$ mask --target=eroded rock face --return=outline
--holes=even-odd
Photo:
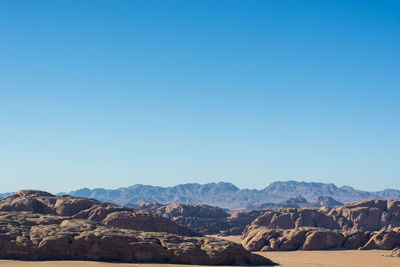
[[[325,213],[317,209],[309,208],[298,209],[292,208],[284,208],[277,211],[267,211],[262,215],[256,218],[248,227],[253,226],[264,226],[273,229],[291,229],[299,227],[317,227],[331,229],[340,229],[340,227],[336,221],[332,217]]]
[[[400,257],[400,248],[396,248],[392,250],[391,255],[393,257]]]
[[[325,207],[317,209],[309,208],[298,209],[294,208],[286,208],[275,211],[267,211],[252,222],[250,226],[264,226],[273,229],[290,229],[298,227],[314,227],[330,229],[349,230],[377,231],[383,228],[392,228],[400,226],[400,200],[370,200],[353,203],[336,208],[331,208]]]
[[[291,229],[273,229],[265,227],[256,227],[249,230],[242,240],[242,246],[251,251],[269,251],[302,250],[346,249],[360,249],[364,250],[373,249],[392,249],[400,245],[400,227],[391,229],[383,229],[377,232],[359,231],[352,231],[332,230],[320,228],[306,227],[302,227]]]
[[[388,200],[370,200],[350,204],[335,208],[324,207],[319,209],[307,208],[300,209],[290,208],[281,209],[277,211],[267,211],[248,225],[243,233],[243,246],[250,250],[260,250],[264,251],[273,250],[295,250],[299,249],[308,250],[339,249],[392,249],[400,245],[400,201]]]
[[[91,221],[49,214],[42,214],[27,212],[0,212],[0,258],[5,259],[36,260],[94,260],[132,262],[140,262],[213,265],[269,265],[274,264],[269,260],[261,256],[252,254],[239,245],[228,241],[206,237],[188,237],[167,233],[147,232],[116,228]]]
[[[77,219],[86,219],[119,228],[139,230],[141,231],[166,232],[184,235],[198,235],[197,233],[166,218],[146,211],[122,207],[109,203],[99,201],[92,199],[67,196],[56,196],[46,192],[31,190],[21,190],[21,191],[0,200],[0,211],[26,211],[43,214],[48,214],[64,216],[70,216]]]
[[[330,196],[320,196],[315,203],[320,206],[333,207],[338,207],[343,205],[344,204],[336,200]]]
[[[191,229],[202,234],[240,235],[246,226],[250,223],[257,217],[263,213],[262,211],[236,212],[231,215],[223,210],[222,208],[206,205],[184,204],[172,204],[164,205],[154,202],[139,202],[139,208],[147,210],[153,213],[158,214],[175,222],[182,226],[186,226]]]
[[[367,243],[362,247],[360,249],[364,250],[373,249],[383,249],[387,250],[395,248],[395,247],[400,245],[400,233],[399,228],[395,228],[394,230],[387,230],[383,229],[377,232],[372,233]]]
[[[328,230],[320,230],[316,231],[312,231],[306,234],[306,237],[302,247],[303,250],[314,250],[337,249],[342,247],[342,244],[344,240],[344,238],[343,234]]]

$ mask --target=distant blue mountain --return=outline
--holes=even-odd
[[[0,193],[0,198],[9,196],[10,195],[14,194],[14,192],[9,192],[7,193]]]
[[[357,190],[348,186],[338,187],[334,184],[316,183],[313,182],[279,181],[273,183],[261,190],[240,189],[230,183],[222,182],[218,183],[200,184],[195,183],[183,184],[171,187],[162,187],[138,184],[127,187],[115,189],[107,189],[101,188],[91,189],[85,188],[70,192],[67,194],[74,196],[93,198],[103,201],[112,202],[121,205],[135,206],[138,202],[147,201],[155,201],[163,204],[170,203],[186,203],[214,205],[233,210],[239,210],[265,203],[277,203],[300,195],[311,202],[317,201],[319,197],[331,197],[343,203],[347,203],[369,199],[400,199],[400,191],[395,189],[387,189],[382,191],[372,192]]]

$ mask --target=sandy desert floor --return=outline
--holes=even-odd
[[[341,266],[345,267],[374,266],[380,266],[384,267],[395,266],[400,267],[400,258],[388,257],[392,251],[376,250],[363,251],[353,250],[326,250],[324,251],[309,251],[265,252],[258,252],[256,253],[262,255],[283,266],[288,267],[323,266]],[[223,237],[213,236],[215,237],[222,238],[233,242],[240,243],[241,241],[241,236],[231,236]]]
[[[400,258],[388,257],[389,251],[375,250],[369,251],[303,251],[281,252],[260,252],[259,254],[267,257],[285,267],[300,267],[319,266],[362,267],[360,266],[393,267],[400,266]],[[157,267],[177,267],[192,266],[190,265],[154,264],[134,264],[112,263],[81,261],[39,261],[35,262],[23,261],[16,261],[0,260],[0,266],[9,267],[51,267],[55,266],[66,267],[122,267],[142,267],[146,266]]]

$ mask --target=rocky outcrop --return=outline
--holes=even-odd
[[[228,228],[220,231],[219,235],[225,236],[232,235],[241,235],[247,225],[249,225],[252,221],[263,213],[263,211],[253,210],[254,211],[250,211],[236,212],[232,213],[230,217],[227,218],[228,226]]]
[[[272,229],[265,227],[257,227],[250,230],[244,237],[241,245],[250,251],[277,251],[300,250],[314,250],[337,249],[359,249],[363,250],[374,249],[383,249],[387,250],[392,249],[400,245],[400,228],[384,229],[376,232],[362,231],[352,231],[332,230],[319,228],[305,227],[290,229]]]
[[[66,196],[56,196],[46,192],[33,190],[23,190],[0,200],[0,211],[25,211],[42,214],[49,214],[63,216],[68,216],[78,219],[86,219],[119,228],[156,232],[166,232],[184,235],[198,235],[197,233],[166,218],[146,211],[117,206],[113,204],[86,198]]]
[[[206,205],[184,204],[172,204],[164,205],[154,202],[141,202],[138,207],[149,211],[156,214],[160,215],[173,221],[180,225],[185,226],[199,233],[204,234],[240,235],[246,226],[250,223],[257,217],[262,214],[262,211],[236,212],[231,215],[223,210],[222,208]]]
[[[140,202],[137,204],[137,208],[144,210],[146,210],[154,214],[159,213],[158,210],[160,208],[164,206],[164,205],[161,204],[156,202]]]
[[[278,203],[265,203],[253,205],[250,205],[246,208],[250,209],[261,210],[276,210],[284,208],[309,208],[332,207],[338,207],[343,205],[342,203],[336,200],[329,196],[319,196],[316,202],[309,202],[303,197],[300,194],[299,196],[290,198],[286,200],[282,201]]]
[[[157,213],[159,213],[168,218],[186,217],[205,218],[209,218],[220,219],[229,217],[229,214],[222,209],[218,207],[206,205],[202,205],[186,204],[177,203],[175,204],[164,205],[157,209]]]
[[[400,201],[388,200],[370,200],[350,204],[335,208],[331,208],[325,207],[317,209],[309,208],[298,209],[290,208],[281,209],[277,211],[267,211],[263,214],[255,219],[251,224],[247,226],[243,233],[243,246],[250,250],[260,250],[264,251],[273,250],[294,250],[301,249],[305,250],[328,249],[359,249],[363,250],[372,249],[392,249],[400,245]]]
[[[392,200],[370,200],[353,203],[336,208],[331,208],[325,207],[317,209],[309,208],[304,208],[300,209],[290,208],[280,209],[276,211],[267,211],[252,222],[248,227],[259,226],[264,226],[273,229],[289,229],[301,227],[314,227],[330,229],[336,229],[346,231],[352,230],[377,231],[383,228],[392,228],[400,226],[400,201]]]
[[[258,217],[246,228],[245,233],[250,228],[256,226],[264,226],[268,228],[275,229],[291,229],[301,227],[317,227],[331,229],[340,229],[340,227],[336,221],[331,217],[325,213],[317,209],[308,208],[300,209],[289,208],[285,208],[277,211],[267,211],[262,215]]]
[[[36,260],[92,260],[130,262],[171,263],[180,264],[217,265],[269,265],[274,264],[269,260],[259,255],[252,254],[239,245],[228,241],[206,237],[188,237],[167,233],[146,232],[112,227],[92,221],[51,214],[41,214],[23,211],[0,212],[0,259]]]
[[[389,250],[394,248],[400,245],[400,232],[399,228],[395,228],[392,230],[387,230],[383,229],[377,232],[373,232],[370,237],[370,238],[365,245],[360,248],[360,249],[364,250],[375,249],[380,249]]]
[[[344,204],[336,200],[330,196],[320,196],[315,203],[317,205],[323,207],[338,207],[344,205]]]
[[[395,257],[400,257],[400,248],[397,248],[393,249],[390,256]]]
[[[299,196],[293,197],[288,199],[281,202],[280,203],[284,205],[296,205],[307,204],[308,202],[305,198],[300,195]]]

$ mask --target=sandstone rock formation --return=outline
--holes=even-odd
[[[319,209],[307,208],[300,209],[290,208],[281,209],[277,211],[267,211],[262,215],[255,219],[248,228],[255,226],[264,226],[273,229],[290,229],[300,227],[316,227],[329,229],[352,230],[377,231],[383,228],[392,228],[400,226],[400,200],[368,200],[345,205],[341,207],[333,208],[324,207]]]
[[[277,210],[283,208],[308,208],[331,207],[338,207],[343,205],[342,203],[329,196],[319,196],[316,202],[309,202],[303,197],[300,195],[298,196],[289,198],[289,199],[282,201],[278,203],[264,203],[253,205],[246,206],[248,209],[263,210]]]
[[[324,207],[319,209],[307,208],[300,209],[288,208],[281,209],[277,211],[267,211],[263,214],[255,219],[251,224],[247,226],[243,233],[243,246],[250,250],[294,250],[301,249],[305,250],[326,249],[383,249],[388,250],[400,245],[400,201],[388,200],[370,200],[350,204],[335,208]]]
[[[118,206],[110,203],[102,202],[92,199],[67,196],[56,196],[46,192],[33,190],[22,190],[12,195],[0,200],[0,211],[26,211],[43,214],[50,214],[64,216],[68,216],[79,219],[86,219],[119,228],[156,232],[166,232],[184,235],[199,235],[186,227],[180,226],[170,220],[159,215],[153,214],[143,210],[139,210]]]
[[[29,207],[33,209],[45,210],[48,214],[42,214],[23,211],[14,211],[0,212],[0,259],[38,260],[93,260],[131,262],[140,262],[213,265],[273,265],[271,261],[259,255],[252,254],[239,245],[231,242],[213,238],[203,237],[186,237],[168,233],[145,232],[111,227],[92,221],[63,216],[55,215],[50,206],[44,205],[45,201],[37,202],[35,198],[23,201],[14,202],[15,206],[22,207],[21,202],[25,204],[30,203]],[[41,193],[37,193],[35,197],[54,197]],[[57,199],[46,198],[48,202],[56,203]],[[29,196],[35,195],[30,191]],[[26,191],[19,194],[26,194]]]
[[[154,202],[142,202],[137,206],[141,209],[144,209],[153,213],[158,214],[175,222],[180,225],[185,226],[201,234],[208,234],[239,235],[243,232],[244,228],[256,218],[263,213],[262,211],[236,212],[231,215],[223,210],[221,208],[207,205],[185,204],[172,204],[164,205]]]
[[[383,229],[377,232],[361,231],[351,231],[333,230],[309,227],[302,227],[291,229],[272,229],[265,227],[256,227],[249,231],[244,237],[241,245],[250,251],[276,251],[299,250],[313,250],[336,249],[359,249],[363,250],[374,249],[383,249],[387,250],[392,249],[400,245],[400,227],[391,229]]]
[[[391,255],[393,257],[400,257],[400,248],[396,248],[392,250]]]

